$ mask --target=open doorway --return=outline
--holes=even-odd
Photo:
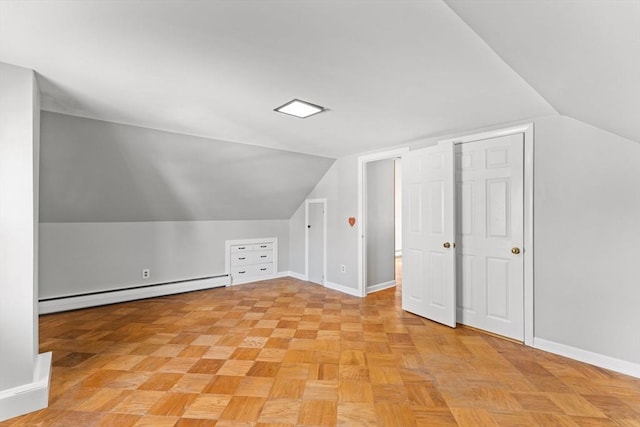
[[[394,254],[395,278],[396,287],[401,287],[402,279],[402,178],[401,180],[402,173],[401,169],[402,165],[401,159],[397,158],[394,161],[394,210],[395,248]]]
[[[408,151],[406,148],[392,151],[365,156],[359,158],[359,243],[359,272],[358,281],[359,291],[362,296],[366,294],[395,286],[401,275],[401,256],[402,252],[401,221],[401,182],[400,178],[401,156]]]

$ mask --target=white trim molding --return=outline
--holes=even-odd
[[[305,270],[304,279],[301,280],[309,281],[309,204],[322,204],[323,208],[323,262],[322,285],[325,285],[327,274],[327,198],[321,198],[319,199],[306,199],[305,202]]]
[[[193,291],[208,289],[218,287],[228,286],[230,279],[228,275],[209,278],[183,281],[174,283],[162,284],[129,289],[77,296],[72,296],[49,300],[39,301],[39,314],[46,314],[123,302]]]
[[[361,295],[359,290],[354,288],[339,284],[327,281],[325,281],[325,287],[329,289],[330,289],[350,295],[356,297],[362,298],[362,295]]]
[[[403,147],[397,149],[375,153],[358,157],[358,167],[357,171],[358,187],[358,215],[357,219],[358,229],[358,261],[357,282],[358,288],[354,291],[359,292],[357,296],[364,297],[367,291],[365,286],[366,278],[366,246],[365,242],[366,218],[365,208],[366,204],[366,178],[365,169],[366,163],[380,160],[400,158],[409,151],[409,147]]]
[[[25,414],[39,410],[48,407],[48,402],[51,374],[52,352],[37,354],[34,366],[33,382],[15,387],[10,389],[0,391],[0,422]]]
[[[278,278],[287,277],[291,275],[287,270],[283,272],[277,272],[273,274],[262,276],[256,276],[242,280],[233,280],[233,286],[238,285],[244,284],[264,281]]]
[[[640,363],[631,362],[592,352],[578,348],[535,337],[533,341],[533,347],[537,349],[545,351],[593,365],[638,378],[640,378]]]
[[[304,274],[299,273],[291,271],[289,271],[285,274],[288,276],[302,281],[306,281],[306,278]]]
[[[377,285],[368,286],[366,290],[368,294],[386,289],[396,286],[396,282],[397,281],[394,280],[386,282],[375,284]]]

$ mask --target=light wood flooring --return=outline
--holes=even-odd
[[[529,348],[464,328],[452,329],[401,311],[400,290],[390,289],[359,299],[291,278],[286,278],[44,316],[40,318],[41,352],[53,351],[53,371],[50,406],[44,410],[5,422],[1,426],[264,426],[495,426],[636,426],[640,425],[640,380]]]

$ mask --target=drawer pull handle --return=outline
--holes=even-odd
[[[268,245],[262,245],[259,247],[264,248],[268,247],[266,246]]]
[[[246,247],[238,247],[238,250],[242,250],[246,249]]]
[[[268,269],[266,268],[261,268],[260,271],[265,271]]]
[[[241,260],[245,260],[247,258],[245,257],[240,257],[237,259]]]
[[[263,258],[266,258],[268,256],[265,255],[263,255],[259,257]]]
[[[241,274],[245,274],[247,272],[245,271],[240,271],[237,273]]]

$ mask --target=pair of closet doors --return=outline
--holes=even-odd
[[[461,143],[448,141],[432,147],[411,151],[402,157],[403,175],[403,262],[402,305],[405,310],[452,327],[459,323],[471,326],[520,341],[524,341],[524,264],[523,259],[524,227],[524,133],[507,135]]]

